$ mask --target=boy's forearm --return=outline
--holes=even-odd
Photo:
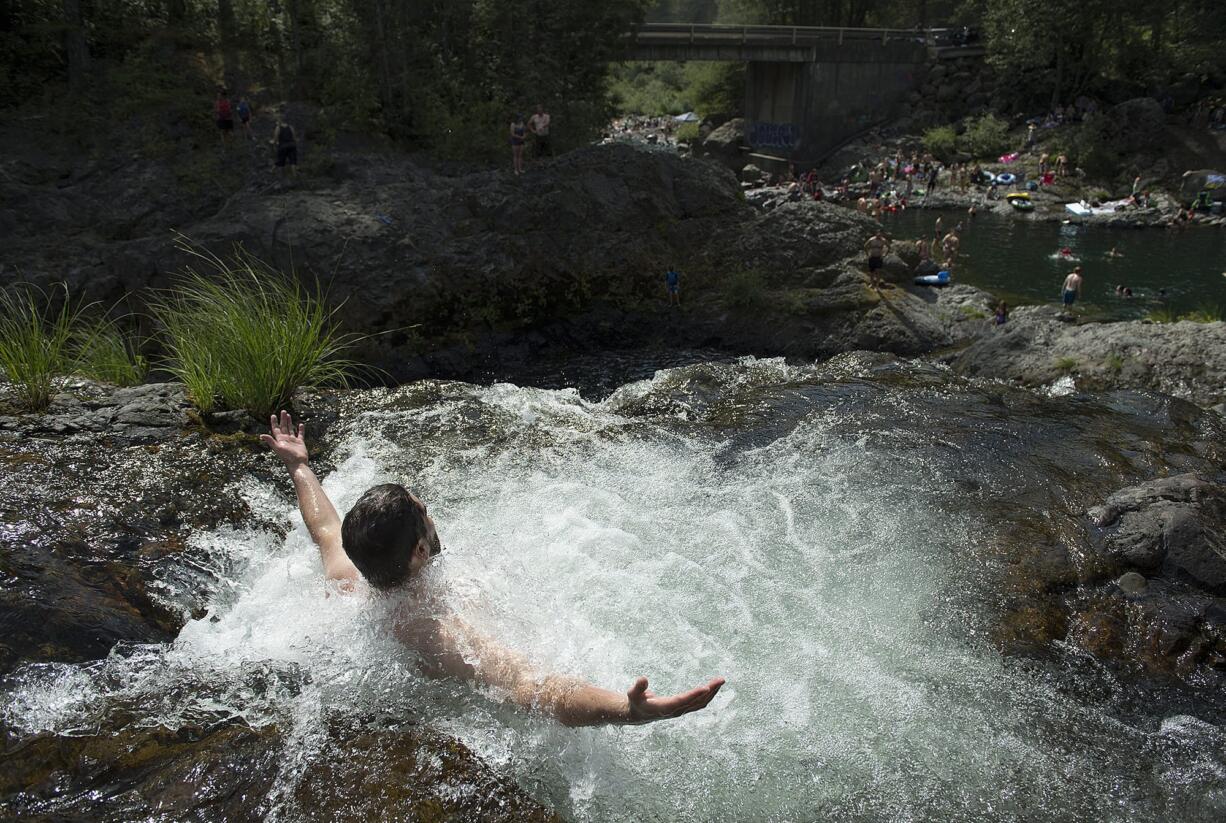
[[[629,700],[626,694],[612,691],[569,678],[556,677],[549,679],[541,686],[536,704],[550,713],[561,723],[571,727],[631,723]]]
[[[296,493],[301,515],[314,541],[322,547],[324,539],[339,532],[340,524],[339,516],[307,461],[287,466]]]

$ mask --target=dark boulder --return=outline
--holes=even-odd
[[[1101,505],[1090,510],[1089,515],[1096,526],[1102,530],[1098,544],[1105,553],[1120,560],[1127,566],[1149,575],[1160,575],[1216,595],[1226,595],[1226,536],[1222,530],[1226,520],[1226,491],[1197,474],[1188,473],[1154,480],[1116,492]]]
[[[742,150],[746,140],[746,120],[742,118],[734,118],[716,128],[704,139],[698,152],[702,156],[711,157],[734,171],[739,171],[745,164],[745,156]]]

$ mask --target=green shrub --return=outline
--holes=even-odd
[[[770,297],[766,290],[766,282],[761,272],[755,269],[744,269],[731,274],[725,282],[723,292],[726,303],[730,306],[750,310],[758,310],[766,307],[770,301]]]
[[[975,158],[993,158],[998,156],[1008,148],[1008,124],[990,113],[976,119],[969,124],[963,137],[963,141],[966,148]]]
[[[703,115],[718,114],[739,114],[743,111],[745,88],[745,63],[737,63],[693,61],[686,65],[688,85],[684,96],[692,101],[694,110]]]
[[[1069,141],[1071,150],[1071,158],[1074,164],[1084,170],[1091,178],[1112,178],[1118,174],[1120,158],[1115,145],[1115,127],[1108,118],[1098,112],[1087,116],[1084,120],[1073,132]]]
[[[926,151],[943,161],[948,161],[953,157],[957,149],[957,135],[955,129],[951,126],[941,126],[927,130],[923,137],[923,144]]]
[[[692,144],[699,141],[700,133],[699,123],[691,122],[681,124],[676,130],[675,138],[678,143],[687,143]]]
[[[49,294],[30,284],[23,284],[0,291],[0,366],[14,387],[21,406],[34,412],[48,407],[55,378],[76,374],[121,385],[138,383],[144,376],[144,362],[118,328],[116,321],[94,313],[95,304],[73,304],[66,286],[58,286],[63,295]]]
[[[1107,370],[1113,373],[1119,373],[1123,368],[1125,361],[1123,357],[1117,354],[1113,353],[1108,355],[1104,364]]]
[[[188,267],[171,288],[161,292],[151,308],[162,334],[166,354],[163,367],[184,384],[192,401],[205,413],[217,408],[246,410],[260,417],[285,406],[296,388],[330,385],[346,386],[358,365],[343,356],[361,337],[337,333],[333,309],[326,308],[324,296],[304,289],[295,278],[275,269],[239,248],[228,261],[195,248],[183,247],[202,261],[204,273]]]
[[[1175,323],[1179,318],[1171,308],[1167,307],[1162,308],[1153,310],[1148,313],[1146,317],[1149,321],[1156,323]]]
[[[653,62],[639,62],[635,61],[610,67],[610,97],[615,108],[618,112],[651,116],[682,113],[688,106],[688,97],[685,93],[687,85],[684,64],[669,61]]]

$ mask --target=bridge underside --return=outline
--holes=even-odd
[[[753,151],[796,163],[798,167],[816,163],[858,132],[896,116],[908,93],[917,87],[920,73],[930,54],[922,40],[885,39],[812,42],[805,44],[746,42],[704,42],[698,37],[686,42],[654,42],[641,37],[630,48],[626,59],[663,61],[684,60],[743,62],[747,64],[744,109],[747,122],[746,140]]]

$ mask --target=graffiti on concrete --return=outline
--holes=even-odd
[[[754,121],[751,126],[749,137],[750,144],[755,147],[766,147],[793,148],[799,144],[801,136],[799,127],[791,123],[781,123],[759,122]]]

